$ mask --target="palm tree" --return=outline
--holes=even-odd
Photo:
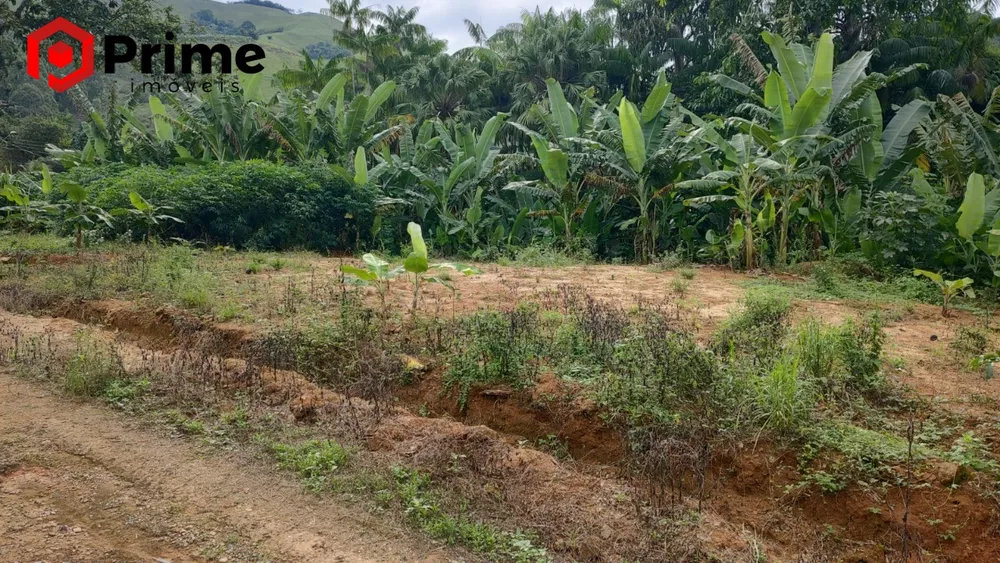
[[[469,124],[482,123],[489,114],[492,97],[489,87],[489,76],[471,60],[446,54],[441,54],[431,58],[424,58],[403,74],[401,99],[409,100],[417,115],[424,118],[435,117],[447,122],[458,121]]]
[[[375,12],[374,19],[378,22],[371,33],[393,37],[395,48],[380,54],[374,64],[379,80],[400,79],[405,72],[424,59],[436,57],[445,51],[447,45],[445,41],[432,37],[424,26],[415,22],[420,8],[390,7],[384,12]]]
[[[501,27],[486,42],[487,46],[496,53],[504,62],[497,77],[498,82],[511,91],[510,109],[514,115],[522,116],[546,96],[546,79],[552,78],[568,89],[570,102],[577,103],[582,92],[592,87],[603,89],[606,84],[606,75],[603,66],[603,51],[612,36],[610,28],[595,24],[576,9],[557,14],[554,8],[542,13],[537,7],[534,12],[522,11],[521,22]]]
[[[941,94],[950,96],[960,92],[981,110],[985,106],[992,91],[1000,82],[1000,69],[996,62],[1000,56],[997,42],[1000,37],[1000,20],[984,13],[969,12],[954,22],[934,20],[915,26],[913,31],[903,36],[889,39],[879,45],[878,54],[873,60],[873,67],[884,74],[914,64],[926,64],[930,71],[883,93],[883,100],[933,98]]]
[[[373,10],[367,7],[361,7],[361,0],[330,0],[330,16],[341,19],[342,25],[341,31],[349,34],[357,31],[366,29],[371,22],[374,16]]]
[[[325,62],[321,57],[315,60],[303,49],[298,69],[285,68],[275,73],[274,81],[286,90],[297,89],[318,92],[339,72],[338,59],[332,59]]]

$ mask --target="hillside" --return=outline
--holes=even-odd
[[[293,14],[276,9],[246,4],[232,4],[207,0],[158,0],[161,5],[172,7],[183,20],[191,20],[194,14],[203,10],[210,10],[217,20],[229,20],[236,26],[246,21],[253,23],[261,35],[254,42],[263,46],[267,54],[264,73],[266,86],[270,86],[270,76],[285,67],[294,67],[301,56],[301,51],[309,45],[322,42],[331,42],[334,29],[340,28],[340,23],[335,19],[316,13]],[[235,45],[251,42],[249,38],[235,35],[221,36],[212,34],[213,40],[226,42]]]

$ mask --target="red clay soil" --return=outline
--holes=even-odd
[[[87,324],[99,324],[127,334],[130,339],[140,341],[143,345],[160,348],[189,344],[194,340],[207,347],[225,350],[237,350],[246,344],[252,343],[258,336],[251,328],[234,323],[218,323],[206,322],[193,313],[176,307],[166,306],[151,310],[125,300],[108,299],[63,304],[54,312],[59,316],[75,320]]]
[[[516,510],[524,520],[536,523],[544,538],[548,521],[553,529],[577,529],[579,534],[558,535],[557,545],[577,558],[609,556],[609,542],[620,542],[624,554],[628,543],[645,541],[625,531],[634,515],[628,505],[629,489],[622,482],[572,470],[543,453],[516,446],[516,435],[533,441],[551,434],[567,439],[572,455],[584,461],[612,464],[623,456],[620,437],[604,425],[592,404],[578,397],[573,387],[547,376],[532,390],[485,387],[472,390],[466,412],[460,412],[454,395],[442,393],[439,368],[400,392],[403,405],[455,420],[435,420],[401,414],[384,423],[372,438],[371,447],[396,454],[458,486],[481,489],[484,477],[493,488],[479,502],[497,499],[496,510]],[[903,505],[900,490],[891,490],[885,499],[856,487],[836,495],[786,493],[786,487],[797,480],[794,456],[760,444],[714,462],[708,500],[697,529],[698,540],[724,561],[749,557],[753,543],[760,538],[772,560],[884,561],[886,556],[877,545],[899,546]],[[951,349],[959,325],[974,325],[978,321],[966,312],[944,319],[937,307],[918,305],[887,326],[887,357],[900,357],[906,366],[892,377],[957,414],[974,416],[973,420],[995,420],[1000,393],[1000,378],[988,381],[965,368],[965,361]],[[462,295],[457,301],[443,288],[431,289],[422,310],[463,312],[508,304],[530,296],[540,298],[566,284],[578,285],[595,296],[629,304],[638,297],[662,303],[677,302],[668,282],[673,276],[632,267],[592,266],[556,269],[488,269],[484,275],[453,280]],[[909,524],[918,544],[938,555],[937,561],[1000,562],[1000,506],[963,487],[947,488],[941,475],[954,474],[954,467],[925,467],[917,478],[928,485],[912,489]],[[73,317],[106,325],[166,345],[177,345],[180,334],[221,333],[221,338],[233,345],[254,339],[252,330],[234,325],[219,327],[197,320],[177,321],[173,310],[141,311],[122,301],[85,304]],[[746,278],[723,270],[700,268],[682,307],[693,314],[699,334],[705,336],[736,306],[743,292],[737,283]],[[829,301],[817,302],[795,301],[794,320],[811,316],[832,324],[864,313],[871,305]],[[291,407],[312,416],[332,399],[313,389],[291,402]],[[457,451],[473,476],[447,471]],[[409,288],[396,283],[394,296],[405,304]],[[987,444],[997,452],[999,436],[987,435]],[[595,523],[607,523],[610,532]]]
[[[440,369],[419,379],[418,383],[401,388],[398,392],[400,400],[414,413],[426,408],[431,416],[447,416],[470,425],[483,425],[503,433],[524,438],[532,442],[553,436],[565,442],[573,459],[580,462],[617,465],[626,453],[619,434],[608,427],[600,418],[600,409],[590,400],[583,397],[579,388],[550,374],[544,374],[538,384],[528,389],[516,390],[506,386],[477,386],[470,390],[465,409],[461,408],[456,389],[445,390]]]
[[[533,529],[576,559],[615,553],[662,553],[662,546],[647,544],[631,504],[624,501],[628,489],[621,483],[574,471],[559,464],[551,455],[523,447],[507,437],[483,426],[469,426],[455,421],[417,417],[397,408],[372,431],[372,447],[395,459],[402,460],[433,473],[438,482],[450,486],[462,486],[477,507],[492,502],[497,508],[483,513],[505,515],[515,510],[520,528]],[[262,374],[265,397],[282,398],[290,391],[297,397],[287,402],[290,415],[297,410],[307,409],[312,418],[337,418],[343,397],[318,388],[290,372],[266,370]],[[71,346],[83,325],[65,318],[39,318],[0,312],[5,338],[11,338],[11,330],[16,329],[19,338],[48,335],[55,347]],[[136,371],[142,369],[168,373],[176,371],[175,354],[145,350],[127,342],[116,343],[126,369]],[[34,408],[29,402],[25,409],[3,409],[0,416],[10,417],[10,425],[36,426],[49,415],[46,409]],[[213,363],[221,379],[238,378],[246,363],[235,358]],[[82,404],[79,409],[63,407],[67,436],[75,423],[102,432],[102,428],[85,420],[73,421],[76,415],[96,410]],[[270,502],[280,502],[280,492],[259,484],[246,487],[251,497],[265,490]],[[107,342],[116,341],[116,334],[92,328],[92,337]],[[130,449],[122,453],[105,444],[109,456],[126,460],[137,454]],[[367,404],[354,398],[351,403],[363,414]],[[8,375],[3,375],[0,384],[17,383]],[[402,560],[398,557],[385,558],[373,555],[374,560]],[[193,467],[191,471],[214,471],[208,468]],[[537,502],[551,496],[552,502]],[[456,468],[455,459],[465,460]],[[215,503],[221,496],[212,496]],[[266,510],[261,519],[266,522]]]
[[[299,483],[274,472],[270,467],[236,453],[225,456],[209,456],[188,442],[171,439],[100,408],[62,398],[0,370],[0,561],[155,561],[203,561],[210,554],[220,561],[253,561],[262,556],[276,561],[347,562],[416,560],[446,561],[445,552],[358,509],[304,494]]]

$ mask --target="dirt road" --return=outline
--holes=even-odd
[[[209,561],[307,561],[311,562],[412,561],[446,561],[450,558],[433,546],[366,514],[361,507],[344,507],[334,498],[318,498],[303,493],[298,483],[239,453],[229,458],[200,451],[197,445],[171,438],[97,406],[66,399],[39,386],[0,371],[0,561]]]

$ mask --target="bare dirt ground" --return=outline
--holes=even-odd
[[[193,445],[163,435],[100,408],[59,397],[38,386],[0,372],[0,561],[254,561],[447,561],[437,548],[358,510],[304,494],[299,484],[250,459],[209,456]]]

